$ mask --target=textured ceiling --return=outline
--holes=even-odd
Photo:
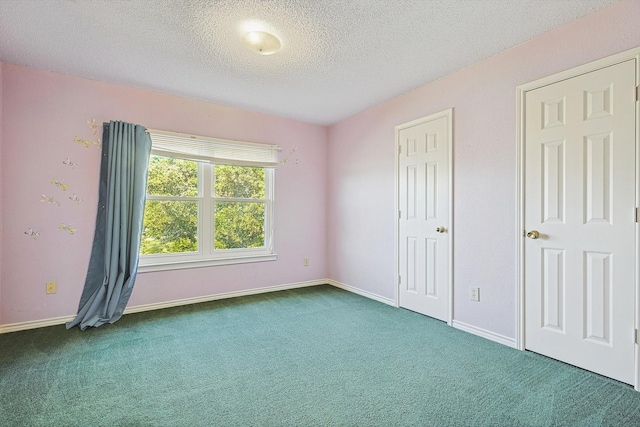
[[[211,0],[130,0],[0,0],[0,61],[161,92],[325,125],[334,123],[372,106],[509,48],[616,1],[614,0]],[[270,56],[259,56],[241,45],[240,34],[249,29],[266,29],[281,38],[282,51]]]

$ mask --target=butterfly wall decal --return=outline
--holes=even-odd
[[[49,197],[43,194],[42,193],[40,202],[43,203],[56,204],[54,205],[60,206],[60,202],[53,197],[54,196]]]
[[[81,144],[86,148],[87,148],[92,145],[94,145],[100,147],[101,145],[101,140],[99,137],[96,141],[92,141],[81,138],[77,136],[74,137],[74,142],[77,142]]]
[[[80,198],[74,193],[73,195],[68,198],[77,204],[79,205],[83,200],[84,199]]]
[[[87,123],[92,130],[92,134],[95,135],[96,135],[100,126],[101,125],[97,124],[95,118],[94,118],[90,120],[87,120]]]
[[[72,235],[77,231],[76,229],[71,227],[71,226],[64,223],[61,223],[58,227],[58,229],[62,230],[66,230],[70,235]]]
[[[69,187],[69,185],[61,182],[54,178],[51,182],[51,184],[55,185],[62,189],[64,191],[66,191]]]
[[[70,158],[66,158],[62,163],[70,167],[72,168],[70,169],[75,169],[75,168],[78,164],[78,163],[71,161]]]
[[[279,162],[282,164],[286,164],[289,160],[292,154],[293,154],[297,151],[298,147],[294,145],[291,149],[288,154],[284,159]],[[295,160],[295,164],[298,165],[299,163],[299,159],[296,158]]]
[[[28,228],[28,230],[24,232],[24,234],[29,236],[36,240],[39,235],[40,237],[40,233],[38,231],[34,231],[32,228]]]

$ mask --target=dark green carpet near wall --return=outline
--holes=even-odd
[[[118,323],[83,332],[59,326],[0,335],[0,426],[313,426],[486,425],[497,426],[560,425],[565,426],[640,425],[640,394],[628,386],[532,353],[518,351],[452,328],[438,321],[327,286],[323,286],[226,300],[124,316]]]

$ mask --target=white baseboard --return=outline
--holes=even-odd
[[[314,280],[312,281],[300,282],[296,283],[256,288],[246,290],[215,294],[199,297],[195,297],[169,301],[165,302],[148,304],[129,307],[125,309],[124,314],[136,313],[192,304],[245,296],[255,295],[264,293],[273,292],[321,285],[328,284],[326,280]]]
[[[64,316],[52,318],[23,322],[8,324],[0,325],[0,334],[40,328],[57,325],[64,324],[74,319],[75,318],[74,314],[69,316]]]
[[[127,307],[124,312],[125,315],[130,314],[173,307],[211,301],[259,294],[320,285],[330,284],[328,279],[323,279],[296,283],[256,288],[247,290],[216,294],[199,297],[195,297],[156,303]],[[0,334],[20,331],[64,324],[74,319],[75,315],[57,317],[31,321],[0,325]]]
[[[490,340],[507,346],[512,348],[516,348],[516,343],[515,339],[507,337],[503,335],[499,334],[474,326],[455,320],[453,320],[452,325],[455,328],[481,337]]]
[[[398,307],[395,301],[391,299],[351,286],[331,279],[326,279],[325,283],[338,288],[360,295],[394,307]]]

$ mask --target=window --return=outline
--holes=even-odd
[[[277,256],[273,252],[273,206],[274,168],[277,163],[277,146],[222,140],[149,130],[152,141],[152,153],[149,164],[146,202],[140,256],[140,271],[149,271],[248,262],[275,260]]]

